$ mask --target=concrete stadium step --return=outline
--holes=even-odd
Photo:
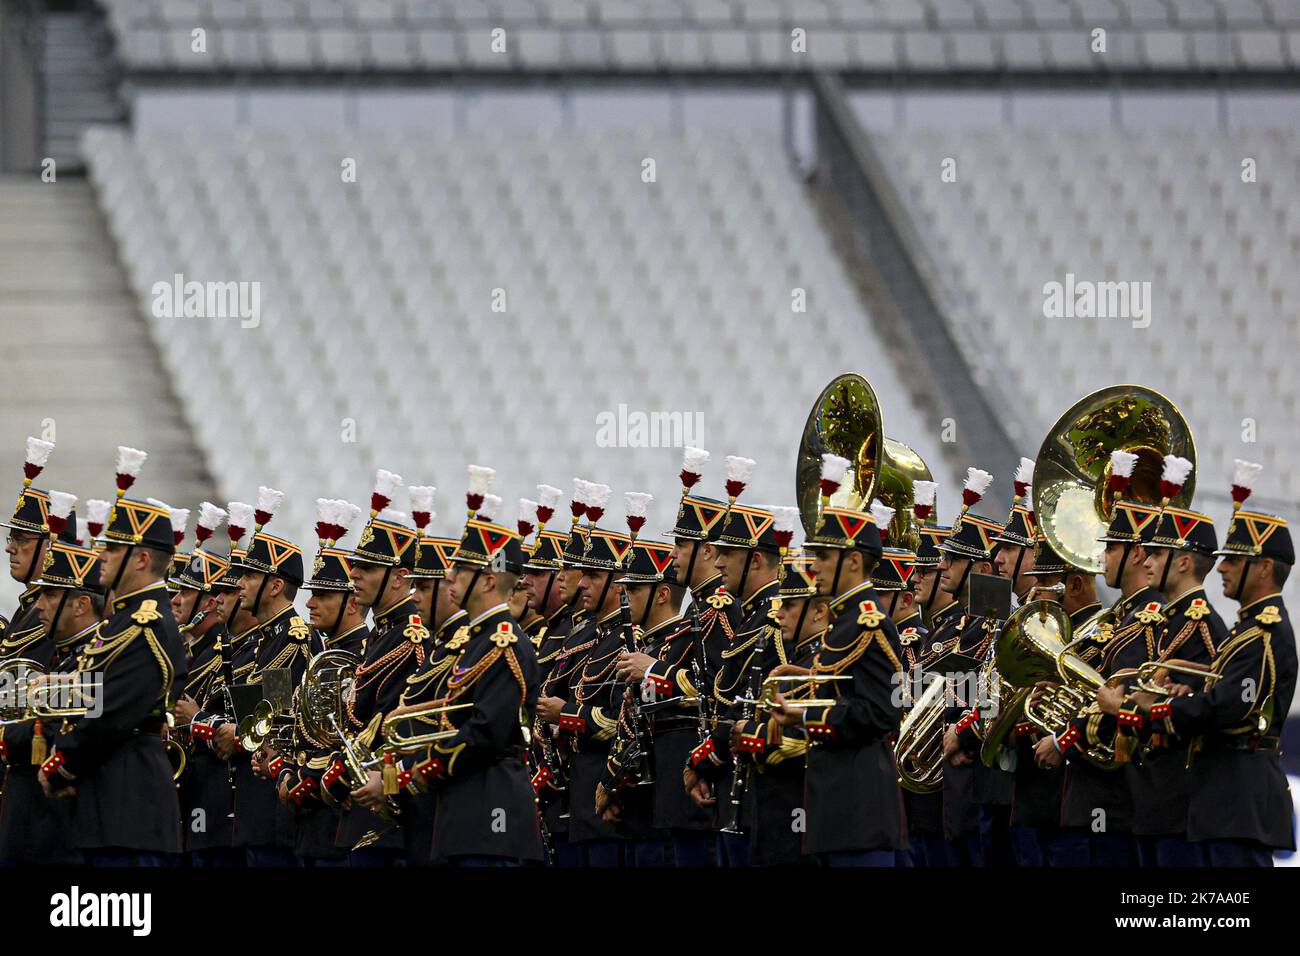
[[[0,355],[0,378],[5,388],[5,401],[0,404],[0,475],[20,476],[25,435],[44,435],[51,421],[58,446],[39,483],[76,493],[81,498],[112,496],[115,446],[126,443],[150,453],[137,491],[190,509],[215,494],[214,484],[152,341],[137,300],[131,295],[91,187],[83,179],[64,177],[52,185],[26,177],[0,177],[0,329],[7,346]],[[0,608],[11,608],[16,592],[12,581],[0,582]]]

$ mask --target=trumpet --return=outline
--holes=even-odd
[[[740,702],[754,704],[757,710],[771,710],[776,708],[775,698],[785,684],[789,684],[796,688],[803,685],[814,685],[831,682],[850,680],[852,675],[810,674],[785,674],[766,677],[763,682],[758,699],[743,698]],[[796,710],[832,706],[838,702],[837,698],[788,698],[784,700],[784,707]]]
[[[14,658],[0,664],[0,681],[10,686],[5,688],[4,700],[0,705],[0,727],[13,726],[47,720],[67,721],[85,717],[95,703],[95,691],[90,689],[88,702],[86,685],[75,672],[49,674],[43,664],[28,658]],[[61,698],[65,695],[78,703],[69,703]]]
[[[432,718],[441,718],[442,714],[469,709],[475,705],[471,702],[456,704],[437,704],[419,705],[393,711],[386,718],[382,726],[385,742],[383,750],[402,755],[415,753],[437,742],[455,737],[459,730],[454,728],[418,734],[404,734],[398,731],[399,723],[410,720],[430,723]]]

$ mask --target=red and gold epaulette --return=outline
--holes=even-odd
[[[1135,618],[1145,624],[1154,624],[1163,622],[1164,617],[1161,604],[1157,602],[1149,602],[1144,608],[1136,613]]]

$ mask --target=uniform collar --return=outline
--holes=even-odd
[[[747,599],[742,602],[742,616],[748,617],[760,603],[772,600],[779,588],[779,582],[774,580],[762,586]]]
[[[645,641],[650,638],[658,635],[676,625],[680,625],[685,620],[684,616],[679,614],[646,630],[642,634],[642,640]]]
[[[701,598],[705,598],[716,591],[722,589],[722,578],[720,573],[716,573],[704,581],[696,588],[691,589],[693,597],[697,595]]]
[[[445,620],[440,624],[435,633],[435,638],[452,630],[459,625],[462,620],[468,618],[467,612],[463,609],[458,608]]]
[[[1170,599],[1163,609],[1166,617],[1190,605],[1196,597],[1205,598],[1206,593],[1203,587],[1198,585],[1193,587]]]
[[[564,615],[572,611],[572,608],[566,603],[561,606],[547,618],[547,624],[553,629],[562,620]]]
[[[931,617],[932,622],[940,622],[945,620],[949,617],[953,617],[958,616],[962,611],[961,603],[955,600],[936,611],[932,612]]]
[[[906,626],[912,626],[912,622],[922,623],[920,610],[914,606],[912,613],[894,622],[897,629],[901,631]]]
[[[276,613],[273,617],[258,625],[259,628],[268,629],[275,625],[288,615],[295,613],[294,605],[289,604]]]
[[[1273,602],[1274,605],[1282,605],[1282,596],[1281,592],[1276,592],[1267,595],[1239,608],[1238,621],[1246,620],[1248,618],[1252,618],[1265,609],[1259,606],[1267,602]]]
[[[128,602],[148,596],[154,592],[160,592],[166,594],[165,582],[160,580],[137,590],[115,597],[113,605],[114,611],[120,611],[126,607]]]
[[[56,641],[56,647],[61,650],[90,639],[98,630],[102,622],[97,621],[63,641]]]
[[[1114,609],[1121,620],[1131,610],[1139,606],[1151,603],[1158,603],[1162,608],[1164,604],[1163,595],[1151,585],[1147,585],[1127,597],[1122,597],[1114,604]]]
[[[598,624],[603,627],[611,625],[621,613],[621,608],[617,608],[598,621]]]
[[[1094,616],[1104,608],[1100,601],[1089,604],[1077,609],[1068,615],[1071,622],[1072,626],[1077,626]]]
[[[488,609],[477,617],[467,623],[471,628],[500,613],[505,612],[508,616],[508,606],[504,601]]]
[[[833,613],[837,613],[842,610],[856,597],[866,594],[874,594],[872,587],[871,581],[868,579],[838,596],[832,602],[831,609]]]
[[[414,612],[413,608],[414,601],[412,596],[409,594],[400,600],[392,607],[381,613],[375,612],[375,627],[386,626],[399,617],[405,618]]]
[[[350,636],[367,627],[363,621],[347,631],[333,635],[325,639],[326,646],[330,648],[336,648],[341,644]]]

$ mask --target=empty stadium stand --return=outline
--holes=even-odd
[[[103,0],[122,60],[131,71],[196,73],[276,71],[450,71],[494,73],[520,71],[630,72],[686,71],[759,72],[820,68],[869,73],[1106,72],[1161,73],[1212,69],[1281,75],[1300,63],[1300,3],[1295,0],[816,0],[360,0]],[[1105,56],[1091,49],[1093,29],[1108,31]],[[193,50],[192,30],[207,30],[208,47],[201,54]],[[805,30],[806,54],[792,52],[791,30]],[[504,50],[493,38],[496,29],[505,30]]]
[[[723,454],[744,454],[760,462],[747,501],[780,503],[791,499],[794,453],[811,399],[831,376],[850,368],[866,373],[887,399],[887,431],[914,444],[943,481],[948,514],[957,492],[934,425],[907,403],[889,352],[874,331],[778,142],[757,136],[563,132],[503,140],[497,136],[275,134],[256,130],[182,135],[101,130],[86,141],[90,171],[163,362],[185,387],[181,401],[224,496],[247,497],[263,482],[292,491],[279,532],[309,541],[315,495],[363,498],[376,465],[398,470],[411,482],[439,485],[442,531],[459,527],[467,462],[496,466],[507,519],[539,480],[565,487],[574,474],[659,495],[648,532],[671,526],[680,448],[599,448],[597,415],[659,411],[702,414],[703,433],[693,439],[715,453],[706,491],[720,492]],[[154,317],[151,288],[178,273],[194,279],[249,279],[261,282],[262,314],[257,328],[241,328],[238,319]],[[642,182],[642,157],[656,158],[657,181]],[[357,182],[341,182],[340,162],[356,159]],[[807,291],[807,313],[791,310],[796,287]],[[505,296],[505,312],[492,311],[494,290]],[[621,522],[621,499],[614,499],[610,521]]]

